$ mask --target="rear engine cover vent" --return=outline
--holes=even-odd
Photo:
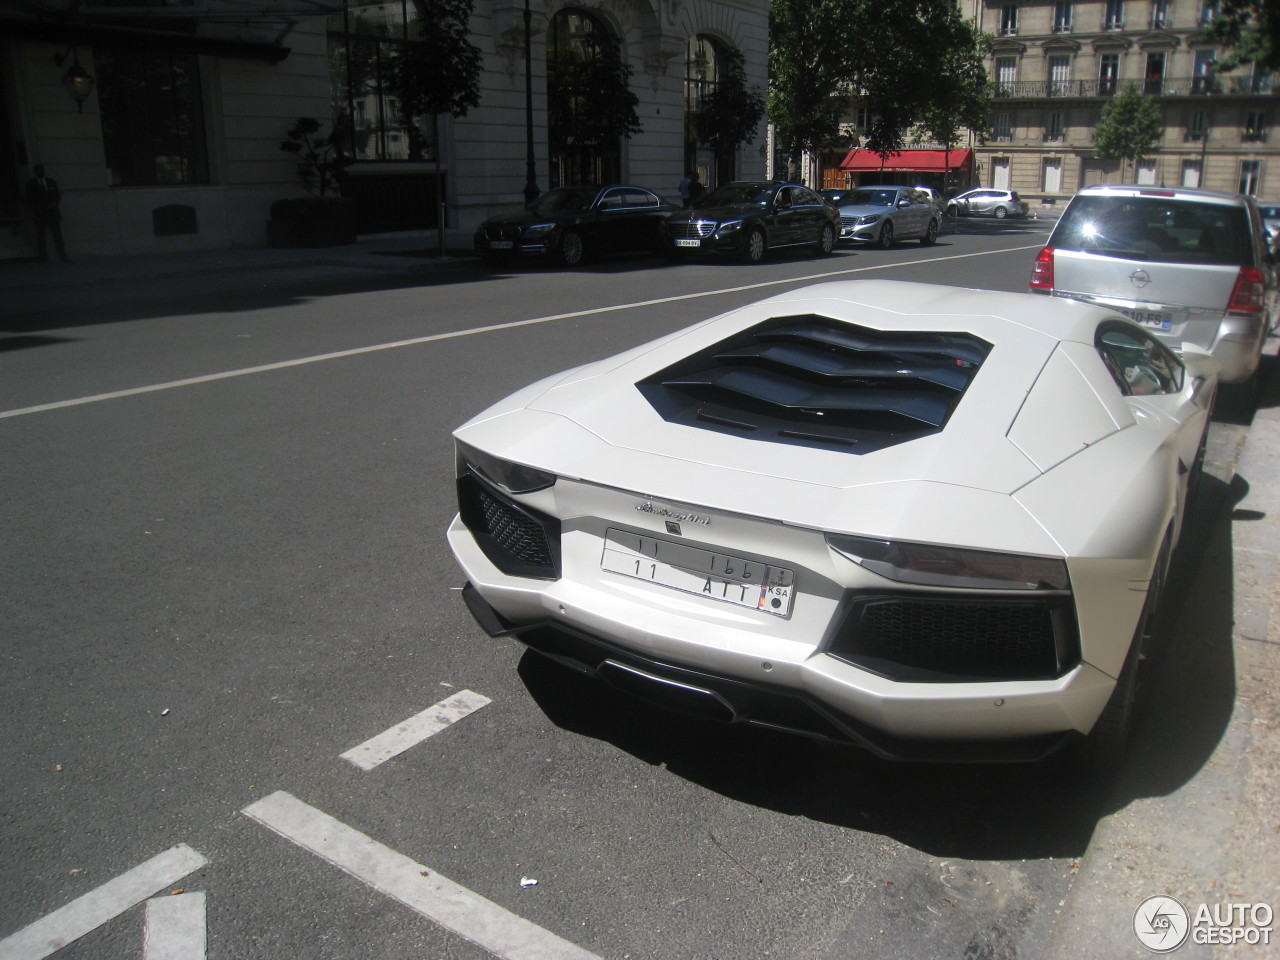
[[[773,318],[682,360],[636,384],[638,389],[666,421],[766,441],[865,453],[941,431],[991,349],[990,343],[967,333],[876,330],[815,315]]]

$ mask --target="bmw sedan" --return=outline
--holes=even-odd
[[[1109,309],[1068,300],[891,281],[845,281],[801,288],[724,314],[623,353],[532,383],[454,431],[459,511],[447,535],[467,582],[462,595],[481,627],[649,702],[687,713],[857,744],[885,758],[1035,760],[1074,742],[1095,759],[1121,756],[1144,656],[1160,638],[1155,613],[1195,480],[1216,387],[1216,361],[1194,348],[1180,359],[1147,330]],[[643,718],[646,706],[626,698],[617,704]]]
[[[773,182],[739,181],[722,185],[696,201],[691,209],[681,211],[667,218],[662,227],[664,250],[670,259],[677,261],[688,255],[707,254],[733,256],[747,263],[761,262],[771,248],[809,247],[820,255],[830,254],[834,248],[838,226],[838,212],[815,192],[800,184]]]
[[[592,257],[613,252],[660,252],[659,226],[664,218],[678,208],[643,187],[619,184],[604,186],[577,186],[556,188],[541,195],[520,211],[488,219],[479,226],[474,236],[474,247],[481,258],[491,262],[510,256],[530,255],[554,260],[566,266],[575,266]]]

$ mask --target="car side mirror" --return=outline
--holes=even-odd
[[[906,207],[911,205],[911,201],[905,198],[898,201],[898,207]]]

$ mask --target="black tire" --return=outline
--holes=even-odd
[[[1170,564],[1172,548],[1170,535],[1166,535],[1156,559],[1146,597],[1127,656],[1111,696],[1088,736],[1076,746],[1073,759],[1077,763],[1102,774],[1113,774],[1123,762],[1128,750],[1135,707],[1139,701],[1145,674],[1143,661],[1149,656],[1160,632],[1161,620],[1161,604]]]
[[[894,244],[894,230],[892,222],[886,221],[883,225],[876,245],[881,249],[888,249]]]
[[[835,247],[835,231],[833,225],[824,223],[820,230],[819,237],[815,248],[818,256],[826,256],[831,254]]]
[[[956,204],[951,204],[946,207],[945,215],[954,218],[958,219],[962,214],[960,206]]]
[[[764,231],[757,227],[751,229],[745,237],[741,253],[741,257],[744,262],[753,264],[761,262],[767,253],[768,246]]]
[[[939,231],[939,224],[937,220],[931,218],[926,231],[925,235],[920,238],[921,245],[926,246],[931,246],[936,243]]]
[[[581,264],[585,258],[586,250],[581,234],[574,230],[570,230],[563,235],[558,246],[558,255],[562,264],[569,267],[575,267]]]
[[[994,211],[995,218],[1000,219],[1005,219],[1008,215],[1008,210],[1002,206],[998,206]]]

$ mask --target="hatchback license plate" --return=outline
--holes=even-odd
[[[496,250],[510,250],[514,248],[514,242],[507,240],[496,240],[490,242],[490,248]]]
[[[1133,309],[1123,309],[1118,311],[1135,322],[1145,326],[1166,330],[1171,329],[1171,319],[1167,314],[1156,311],[1148,311]]]
[[[691,247],[695,248],[701,246],[701,239],[676,238],[675,241],[675,246],[680,247]]]
[[[788,617],[792,606],[794,573],[790,569],[768,565],[759,561],[724,555],[685,545],[609,528],[600,565],[606,571],[659,584],[666,587],[757,610],[781,617]]]

